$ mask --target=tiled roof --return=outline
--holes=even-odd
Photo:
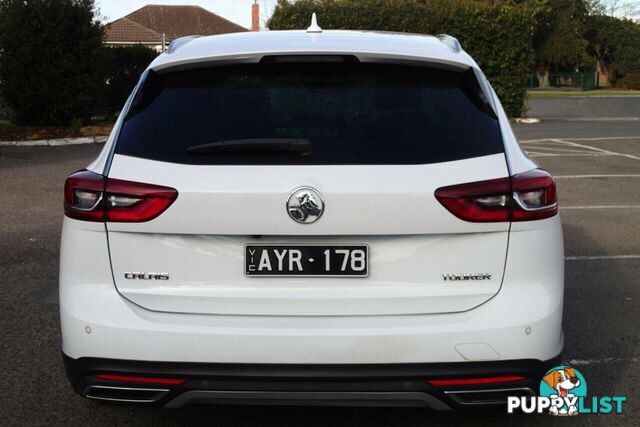
[[[147,41],[151,34],[166,35],[166,41],[168,42],[178,37],[189,35],[210,35],[248,31],[247,29],[198,6],[188,6],[148,5],[133,12],[125,17],[110,24],[107,28],[105,42],[118,41],[143,41],[141,40],[114,40],[121,37],[115,29],[112,36],[112,29],[115,24],[125,19],[135,23],[149,31],[138,35]],[[127,31],[127,35],[134,34],[132,27],[127,24],[132,29]],[[125,26],[120,24],[117,26]]]
[[[118,43],[126,42],[147,43],[161,43],[162,39],[162,35],[133,21],[126,17],[124,17],[107,24],[105,31],[105,42]]]

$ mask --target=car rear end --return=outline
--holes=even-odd
[[[153,62],[129,100],[101,156],[92,165],[67,179],[61,260],[60,291],[63,350],[69,378],[78,394],[96,399],[158,403],[172,407],[211,402],[415,405],[444,410],[457,405],[495,403],[509,394],[528,394],[562,348],[563,252],[554,181],[521,154],[496,96],[469,55],[436,38],[341,32],[275,34],[237,35],[194,40]],[[254,49],[259,40],[271,49]]]

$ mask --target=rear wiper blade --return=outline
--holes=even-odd
[[[197,154],[240,152],[295,152],[308,155],[311,151],[311,145],[310,140],[298,138],[257,138],[255,139],[248,139],[226,140],[218,141],[189,147],[185,150],[190,153]]]

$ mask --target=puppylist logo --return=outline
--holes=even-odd
[[[525,413],[540,413],[547,412],[551,415],[558,416],[572,416],[580,414],[598,414],[623,413],[623,404],[627,401],[627,396],[592,396],[587,399],[587,383],[584,377],[577,369],[566,366],[557,366],[546,373],[540,383],[539,396],[509,396],[507,402],[507,412],[512,413],[518,409]]]

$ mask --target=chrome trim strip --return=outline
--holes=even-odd
[[[508,396],[509,392],[523,391],[532,396],[536,396],[536,393],[528,387],[518,387],[516,388],[494,389],[466,390],[448,391],[444,391],[444,394],[448,396],[458,404],[467,406],[478,405],[490,405],[505,404],[507,400],[496,400],[474,401],[462,400],[460,395],[476,393],[474,394],[491,393],[504,393],[505,397]]]
[[[83,395],[87,398],[95,400],[141,403],[152,403],[157,401],[164,396],[171,390],[167,389],[143,388],[133,387],[122,387],[112,386],[90,385],[85,388]],[[91,396],[90,392],[95,389],[119,390],[132,391],[157,392],[152,399],[127,399],[111,398],[95,396]]]
[[[521,199],[517,192],[513,191],[513,197],[519,207],[526,211],[533,212],[541,211],[550,210],[556,209],[558,206],[557,202],[551,205],[546,206],[538,208],[528,208]]]
[[[194,403],[225,404],[244,404],[249,405],[260,404],[293,405],[312,406],[316,405],[327,406],[368,406],[379,407],[383,406],[400,407],[426,407],[436,410],[448,410],[452,408],[432,395],[420,392],[285,392],[263,391],[230,391],[194,390],[185,392],[169,402],[165,407],[170,408],[179,408]]]
[[[83,208],[75,207],[71,206],[70,209],[78,211],[87,212],[94,210],[102,201],[103,200],[104,192],[100,190],[98,199],[96,201],[91,207],[87,208]]]

